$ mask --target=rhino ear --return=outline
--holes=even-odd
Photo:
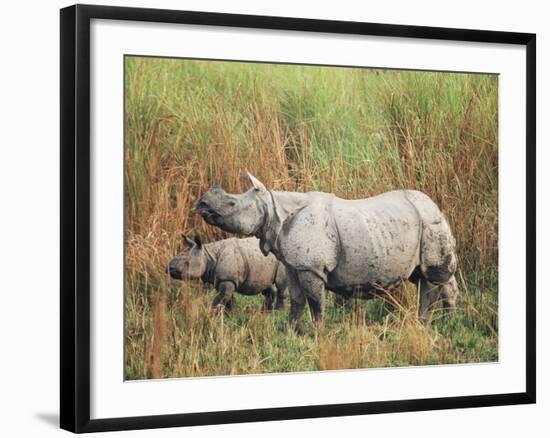
[[[217,181],[213,183],[210,188],[213,189],[221,188],[220,184]]]
[[[267,191],[266,187],[256,178],[249,172],[246,169],[246,173],[255,191],[259,192],[263,192]]]
[[[183,239],[190,248],[194,247],[195,246],[195,242],[184,234],[182,234],[182,237]]]
[[[196,247],[200,248],[202,247],[202,243],[200,235],[197,233],[194,238],[194,243],[198,246]]]

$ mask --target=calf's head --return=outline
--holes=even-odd
[[[230,194],[226,192],[216,183],[198,200],[195,211],[200,214],[207,223],[218,227],[227,232],[240,234],[248,236],[255,235],[265,221],[266,209],[266,201],[269,197],[269,193],[263,184],[248,172],[246,173],[252,185],[248,191],[240,194]]]
[[[167,270],[172,278],[181,280],[192,279],[198,279],[205,273],[207,266],[207,261],[206,254],[199,236],[197,234],[194,241],[186,236],[183,236],[186,243],[189,247],[189,250],[179,256],[174,257],[169,264]]]

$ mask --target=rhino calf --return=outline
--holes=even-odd
[[[200,279],[205,283],[213,285],[218,292],[212,303],[213,307],[223,306],[229,311],[232,307],[234,291],[245,295],[256,295],[260,293],[264,295],[264,310],[283,309],[286,296],[286,272],[284,266],[272,255],[264,256],[260,250],[258,239],[254,238],[246,238],[242,239],[232,238],[209,243],[203,244],[198,236],[193,240],[183,236],[190,249],[182,255],[174,257],[170,262],[167,270],[172,278],[181,280],[192,279]]]

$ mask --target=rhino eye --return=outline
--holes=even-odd
[[[228,202],[227,204],[232,207],[236,205],[235,201],[228,201]]]

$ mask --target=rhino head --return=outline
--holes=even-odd
[[[255,235],[264,223],[266,215],[266,206],[269,193],[263,184],[247,171],[247,175],[252,185],[249,190],[241,194],[230,194],[226,192],[215,182],[196,204],[195,211],[200,214],[207,223],[218,227],[225,231],[248,236]]]
[[[184,240],[189,247],[189,250],[179,256],[174,257],[169,264],[167,270],[172,278],[181,280],[186,279],[197,279],[203,276],[207,268],[207,256],[201,241],[200,237],[196,235],[194,241],[186,236],[183,236]]]

